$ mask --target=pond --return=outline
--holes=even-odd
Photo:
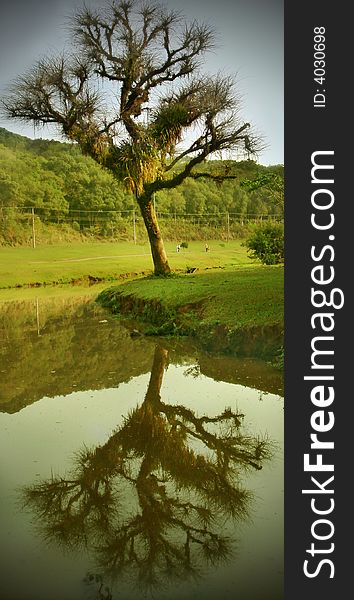
[[[281,374],[260,360],[208,355],[194,346],[191,340],[132,336],[132,324],[120,321],[94,303],[92,292],[72,295],[0,302],[1,356],[0,406],[1,504],[1,597],[5,600],[135,600],[154,598],[165,600],[207,600],[211,599],[276,600],[283,598],[283,394]]]

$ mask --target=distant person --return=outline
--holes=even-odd
[[[177,253],[180,252],[181,246],[179,243],[176,248]]]
[[[205,247],[205,251],[208,252],[209,250],[209,246],[206,242]]]

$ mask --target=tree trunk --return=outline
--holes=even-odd
[[[160,392],[166,367],[168,363],[168,350],[159,345],[156,345],[155,350],[152,368],[148,388],[144,400],[145,403],[149,403],[155,405],[159,403],[160,399]]]
[[[154,267],[154,275],[163,275],[168,274],[172,271],[169,266],[163,241],[151,198],[144,197],[138,198],[138,202],[147,232],[149,239]]]

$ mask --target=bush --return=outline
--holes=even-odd
[[[188,242],[183,241],[180,245],[182,249],[183,248],[188,248]]]
[[[282,224],[267,222],[266,224],[258,225],[255,229],[250,237],[246,240],[245,245],[247,248],[251,258],[258,258],[263,264],[270,265],[278,264],[284,262],[284,229]]]
[[[73,230],[79,232],[81,228],[80,229],[80,225],[77,221],[73,221],[72,224],[72,226]]]

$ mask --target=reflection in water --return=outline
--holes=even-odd
[[[116,387],[136,376],[149,372],[154,351],[154,340],[146,336],[131,338],[128,330],[93,302],[91,297],[80,297],[66,298],[61,297],[19,302],[0,302],[0,412],[14,413],[44,397],[53,397],[81,390],[97,390]],[[237,383],[272,393],[282,393],[282,378],[280,373],[262,361],[257,360],[210,356],[194,348],[190,340],[181,340],[168,341],[171,362],[182,364],[197,363],[198,373],[211,377],[215,380]]]
[[[253,434],[265,430],[282,447],[282,401],[275,395],[282,392],[281,374],[262,361],[210,355],[197,349],[190,339],[163,339],[163,347],[156,349],[156,338],[130,336],[128,328],[94,303],[91,297],[60,296],[0,303],[0,428],[1,496],[0,527],[2,531],[0,595],[8,600],[119,600],[142,600],[147,586],[156,589],[158,600],[207,600],[235,598],[235,589],[242,600],[280,600],[282,580],[282,454],[264,464],[272,449],[268,441],[262,444]],[[22,486],[29,511],[17,510],[14,502]],[[44,541],[55,542],[48,546],[41,538],[33,535],[32,521],[40,523]],[[133,590],[132,581],[140,583],[141,588]],[[46,482],[52,468],[56,476]]]
[[[32,301],[0,304],[0,350],[2,375],[0,379],[0,410],[10,413],[14,413],[26,406],[42,398],[68,394],[80,390],[96,390],[116,386],[133,377],[149,370],[153,349],[152,342],[149,349],[147,340],[131,340],[128,332],[123,326],[110,326],[105,312],[93,302],[92,298],[60,298],[54,299],[36,299]],[[121,360],[123,352],[125,361]]]
[[[160,393],[164,372],[168,364],[168,351],[159,344],[155,350],[149,384],[142,404],[129,413],[122,425],[105,444],[92,450],[83,448],[76,458],[73,469],[64,476],[52,476],[50,480],[23,489],[24,504],[36,512],[42,535],[48,540],[54,540],[66,548],[87,548],[95,554],[95,572],[87,575],[87,582],[96,584],[97,598],[112,598],[111,593],[104,581],[121,581],[124,576],[144,589],[155,590],[177,579],[197,578],[202,572],[203,564],[214,565],[229,559],[234,551],[232,541],[222,532],[225,519],[241,521],[249,517],[251,494],[242,486],[241,477],[247,469],[261,469],[263,462],[271,457],[271,442],[242,432],[243,415],[226,408],[218,417],[198,416],[196,411],[181,404],[173,405],[163,402]]]

